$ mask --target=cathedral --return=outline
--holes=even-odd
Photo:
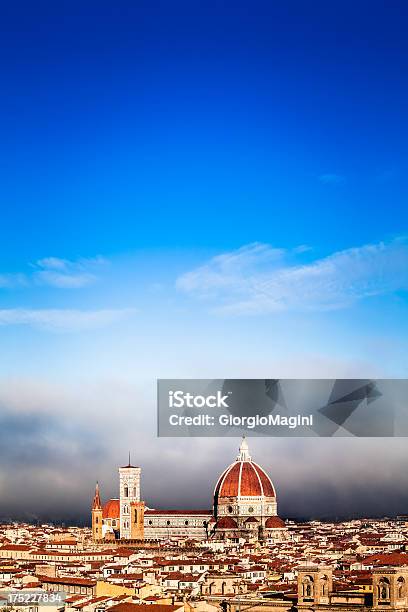
[[[92,532],[94,541],[131,540],[156,540],[174,537],[186,537],[194,539],[227,540],[238,542],[241,538],[247,541],[270,539],[277,541],[286,538],[286,529],[284,521],[278,517],[276,492],[273,483],[265,471],[252,460],[249,450],[247,440],[243,438],[235,461],[225,469],[218,479],[214,489],[212,510],[159,510],[147,508],[142,500],[140,490],[141,468],[131,465],[130,457],[128,465],[119,468],[119,498],[109,500],[103,505],[97,483],[92,506]]]

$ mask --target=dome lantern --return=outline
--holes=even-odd
[[[249,449],[247,441],[245,437],[246,436],[243,436],[241,444],[239,448],[239,453],[237,457],[237,461],[251,461],[251,457],[249,453]]]

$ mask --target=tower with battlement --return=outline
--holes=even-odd
[[[131,465],[130,455],[128,465],[119,468],[120,512],[120,535],[121,539],[132,539],[132,522],[138,517],[138,513],[135,514],[136,506],[132,508],[132,504],[140,504],[140,488],[141,468]]]

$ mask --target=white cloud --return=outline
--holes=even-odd
[[[34,275],[34,279],[37,283],[64,289],[78,289],[93,283],[97,278],[97,270],[107,262],[101,257],[90,259],[81,259],[74,261],[53,257],[49,257],[38,260],[34,266],[35,270]]]
[[[179,289],[188,292],[196,292],[200,295],[210,295],[223,290],[228,290],[234,292],[239,292],[243,291],[252,275],[253,268],[259,269],[265,266],[274,267],[285,255],[285,251],[262,243],[252,243],[230,252],[224,253],[214,257],[206,264],[179,277],[176,284]]]
[[[31,267],[31,273],[0,274],[0,288],[7,289],[11,289],[21,287],[30,287],[34,284],[42,286],[48,286],[60,289],[79,289],[95,282],[100,274],[103,266],[107,265],[107,260],[101,257],[89,258],[81,258],[77,260],[71,260],[54,257],[48,257],[36,261]]]
[[[4,309],[0,310],[0,326],[19,325],[25,325],[39,329],[57,332],[73,332],[104,327],[114,323],[135,313],[135,309],[128,308],[118,309],[85,310],[65,309],[29,309],[18,308],[14,309]]]
[[[258,314],[289,310],[327,310],[347,307],[358,300],[408,289],[408,243],[404,240],[396,240],[389,243],[370,244],[337,252],[329,256],[307,264],[287,263],[287,254],[268,245],[250,244],[235,251],[214,257],[206,264],[179,277],[177,287],[186,293],[214,301],[214,309],[218,312],[237,314]],[[292,253],[296,255],[296,248]]]

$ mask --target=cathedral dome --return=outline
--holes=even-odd
[[[216,525],[217,529],[236,529],[237,525],[236,521],[232,518],[228,516],[222,518],[218,521]]]
[[[114,519],[119,519],[120,517],[120,500],[118,499],[110,499],[104,504],[103,509],[103,519],[109,518]]]
[[[261,467],[251,460],[246,439],[244,438],[240,447],[240,451],[236,461],[227,468],[219,478],[215,488],[214,495],[217,500],[224,498],[239,497],[264,497],[275,498],[276,494],[271,479]]]
[[[285,523],[280,517],[276,516],[271,516],[273,517],[269,517],[266,521],[265,526],[268,529],[282,529],[286,527]]]

